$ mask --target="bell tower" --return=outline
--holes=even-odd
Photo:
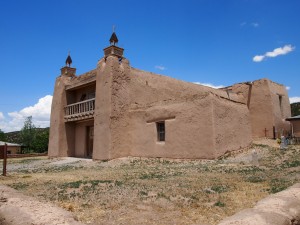
[[[68,56],[65,62],[66,65],[65,66],[61,68],[61,75],[68,76],[70,77],[75,76],[76,70],[76,68],[73,68],[71,67],[72,61],[70,54],[70,53],[69,51]]]
[[[117,36],[114,30],[114,28],[113,27],[113,32],[111,36],[109,42],[110,40],[110,46],[104,49],[104,56],[105,58],[112,55],[113,56],[115,56],[121,59],[123,58],[123,55],[124,49],[117,46],[118,40]]]

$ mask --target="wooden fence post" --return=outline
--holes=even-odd
[[[3,176],[6,176],[6,172],[7,158],[7,144],[3,145],[5,146],[0,146],[0,159],[3,159]]]
[[[6,176],[6,172],[7,158],[7,144],[5,144],[4,151],[3,167],[3,176]]]

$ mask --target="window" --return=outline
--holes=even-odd
[[[165,140],[165,121],[159,121],[161,122],[156,122],[157,134],[157,141],[162,142],[166,141]]]
[[[283,117],[283,113],[282,100],[282,95],[279,95],[279,108],[280,106],[281,117]]]

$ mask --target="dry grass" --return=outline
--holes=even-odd
[[[43,201],[50,201],[74,213],[79,221],[86,223],[103,224],[216,224],[222,219],[233,214],[242,209],[251,207],[259,200],[272,193],[278,192],[299,181],[300,159],[300,147],[291,146],[285,151],[257,142],[251,148],[242,152],[228,155],[218,160],[210,161],[190,160],[186,161],[181,160],[148,159],[130,158],[105,162],[81,162],[57,165],[49,164],[53,161],[41,157],[29,160],[15,159],[10,162],[9,176],[0,178],[1,183],[8,185],[28,195],[36,197]],[[251,153],[254,148],[260,157],[259,166],[252,166],[251,161]],[[32,163],[36,166],[19,166],[26,163]]]

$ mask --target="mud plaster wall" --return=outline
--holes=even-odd
[[[264,128],[268,128],[268,137],[272,137],[272,129],[275,120],[269,112],[273,112],[273,100],[276,95],[270,92],[269,81],[265,79],[254,82],[251,94],[250,109],[251,120],[249,120],[249,112],[245,104],[248,99],[249,86],[244,84],[238,86],[234,84],[232,93],[186,82],[136,69],[130,67],[128,60],[124,59],[120,62],[118,58],[109,55],[106,59],[102,58],[97,65],[97,69],[92,71],[97,73],[96,78],[96,93],[94,121],[94,159],[111,159],[130,155],[135,156],[140,156],[180,158],[211,158],[221,155],[229,150],[234,150],[248,145],[251,138],[249,121],[251,121],[253,136],[264,136]],[[64,107],[67,103],[64,88],[71,83],[69,77],[63,75],[57,79],[52,109],[50,139],[52,143],[50,156],[81,155],[84,151],[83,142],[73,140],[82,137],[83,131],[72,123],[64,123]],[[160,120],[166,120],[166,143],[157,143],[156,122]],[[273,85],[274,92],[281,92],[281,86]],[[77,82],[81,77],[71,78]]]
[[[259,225],[300,225],[300,184],[298,183],[283,191],[269,196],[257,202],[253,208],[243,210],[221,221],[218,225],[248,225],[252,224]]]
[[[112,143],[112,147],[110,156],[111,158],[124,157],[130,155],[129,153],[132,146],[132,138],[130,137],[131,123],[128,112],[130,104],[130,84],[131,82],[129,61],[123,58],[121,63],[114,57],[110,58],[112,65],[112,94],[111,98],[112,103],[111,120],[110,128],[111,126]]]
[[[300,120],[294,120],[290,121],[293,127],[293,130],[294,136],[299,137],[300,137]]]
[[[228,97],[227,92],[180,81],[167,77],[153,74],[148,72],[137,70],[132,68],[130,76],[130,105],[129,132],[128,137],[132,139],[131,150],[130,155],[137,156],[153,157],[188,158],[213,158],[217,155],[222,154],[216,152],[214,137],[214,132],[212,102],[213,99],[219,99],[215,92],[226,98]],[[228,139],[233,139],[220,152],[226,151],[229,147],[232,150],[247,146],[251,137],[251,131],[249,126],[248,109],[242,104],[224,100],[222,105],[231,108],[232,112],[243,112],[242,118],[246,120],[240,123],[229,124],[232,131],[230,136],[222,135]],[[165,120],[166,132],[166,141],[163,143],[157,141],[156,121]],[[246,130],[245,137],[241,138],[236,142],[234,136],[239,136],[240,130]],[[218,132],[229,132],[219,126]],[[233,98],[238,99],[237,94],[232,94]],[[232,115],[229,115],[228,122],[232,120]],[[223,124],[221,126],[227,125]]]
[[[249,96],[250,85],[248,85],[244,83],[237,83],[239,84],[234,84],[232,87],[233,92],[235,92],[238,96],[240,101],[244,103],[245,104],[249,103],[248,102]],[[251,96],[250,99],[251,101]]]
[[[147,157],[187,158],[214,158],[214,143],[211,133],[213,132],[212,128],[211,103],[211,96],[207,94],[204,98],[193,101],[185,102],[170,103],[163,105],[154,106],[149,108],[132,111],[131,115],[133,123],[133,127],[131,135],[133,140],[131,155]],[[158,142],[157,135],[156,122],[160,121],[165,119],[165,142]]]
[[[112,89],[111,91],[112,83],[112,77],[110,59],[108,59],[105,63],[105,59],[101,59],[98,63],[97,67],[96,86],[95,112],[94,115],[94,141],[93,158],[102,160],[106,159],[110,159],[111,141],[111,131],[110,127],[111,121],[111,97]]]
[[[245,104],[239,104],[239,106],[236,106],[237,103],[232,102],[225,99],[219,98],[215,98],[213,101],[213,110],[214,132],[214,136],[216,151],[216,157],[218,157],[229,151],[235,150],[247,147],[251,143],[252,139],[250,118],[248,109]]]
[[[269,81],[269,85],[270,87],[273,107],[274,123],[274,124],[280,136],[283,131],[285,132],[289,130],[290,128],[290,123],[286,121],[285,122],[285,118],[291,117],[291,111],[290,104],[287,92],[285,87],[282,85]],[[281,104],[280,101],[279,96],[281,96]]]
[[[263,79],[252,82],[252,87],[250,99],[250,103],[249,107],[251,120],[252,132],[253,137],[265,137],[265,127],[267,130],[267,138],[273,138],[273,126],[275,126],[279,136],[281,130],[289,131],[289,123],[283,120],[290,115],[290,108],[288,96],[286,90],[284,86],[273,82],[267,79]],[[236,84],[232,86],[232,90],[239,96],[243,102],[247,103],[248,99],[249,85],[243,83],[241,84]],[[280,109],[279,95],[282,95],[282,103]]]
[[[249,108],[250,112],[251,123],[252,131],[252,137],[264,137],[265,135],[264,129],[266,128],[268,130],[267,137],[272,138],[273,136],[273,116],[272,112],[273,108],[270,89],[268,84],[268,80],[262,79],[263,80],[254,81],[252,84],[252,88]],[[239,86],[238,91],[242,91],[242,87],[246,93],[249,89],[248,85]],[[236,91],[236,85],[234,85],[232,90]],[[248,95],[243,95],[246,96]]]
[[[50,128],[51,126],[49,137],[49,145],[48,149],[49,149],[48,153],[49,157],[55,157],[59,156],[61,157],[69,155],[74,148],[74,129],[72,125],[64,123],[64,107],[67,103],[67,99],[65,89],[65,85],[69,84],[71,78],[67,76],[62,75],[56,79],[55,86],[52,103],[51,109]]]
[[[131,87],[130,98],[132,100],[131,104],[151,104],[152,102],[163,101],[178,99],[183,99],[189,96],[193,96],[208,92],[214,93],[225,98],[228,98],[226,91],[212,88],[196,84],[186,82],[165,76],[160,75],[132,68],[131,67],[131,76],[134,77],[134,86]],[[239,97],[235,94],[231,94],[230,98],[235,101],[240,101]]]
[[[7,151],[11,153],[9,154],[17,154],[21,152],[21,146],[9,146],[8,144],[7,149]]]

